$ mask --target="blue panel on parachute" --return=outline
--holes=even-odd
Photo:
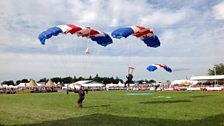
[[[60,33],[62,33],[62,30],[58,27],[54,27],[50,28],[40,34],[38,37],[42,45],[43,44],[44,45],[45,44],[45,40],[51,38],[52,36],[56,36]]]
[[[160,41],[156,35],[155,36],[149,37],[143,39],[144,42],[147,46],[156,48],[160,46]]]
[[[147,67],[148,72],[149,71],[152,72],[159,68],[163,68],[164,69],[168,72],[172,72],[172,69],[169,67],[165,65],[161,64],[153,64]]]
[[[106,36],[101,36],[93,37],[95,36],[90,37],[91,39],[91,40],[95,41],[100,45],[105,47],[106,46],[114,42],[112,40],[111,38],[108,34],[104,33],[105,35]]]
[[[172,69],[166,66],[165,65],[164,69],[169,72],[172,72]]]
[[[148,65],[147,70],[151,72],[156,70],[158,68],[155,66],[149,66]]]
[[[127,38],[129,36],[135,32],[131,29],[133,28],[120,28],[112,32],[112,34],[111,34],[113,38],[118,38],[119,39],[123,37]]]

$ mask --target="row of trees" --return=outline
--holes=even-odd
[[[99,77],[98,73],[95,77],[89,76],[88,78],[80,77],[82,76],[78,77],[74,76],[75,77],[63,77],[65,78],[57,77],[51,78],[52,81],[56,83],[64,84],[71,83],[82,80],[92,80],[102,83],[106,84],[109,83],[116,83],[120,82],[118,81],[123,82],[123,80],[117,77],[116,78],[110,77]],[[39,82],[47,82],[48,80],[47,78],[43,78],[38,81]]]
[[[47,79],[48,78],[43,78],[37,81],[38,83],[45,82],[45,83],[50,79],[54,82],[58,84],[59,84],[59,83],[63,85],[64,84],[68,84],[82,80],[93,80],[104,84],[115,83],[119,83],[119,82],[123,83],[124,81],[121,79],[117,77],[116,78],[112,77],[100,77],[97,73],[95,77],[89,76],[88,78],[80,77],[82,76],[78,77],[74,76],[75,77],[55,77]],[[13,85],[18,85],[20,83],[27,83],[30,81],[27,79],[23,79],[21,80],[17,80],[14,84],[14,81],[12,80],[7,81],[3,81],[2,84]],[[157,81],[153,80],[139,80],[138,83],[140,83],[140,84],[144,82],[149,83],[154,83]]]
[[[27,79],[23,79],[21,80],[17,80],[14,84],[14,81],[12,80],[4,81],[0,84],[14,85],[17,85],[21,83],[28,83],[30,81]]]

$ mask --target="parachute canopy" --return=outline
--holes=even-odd
[[[112,35],[113,38],[115,38],[119,39],[123,37],[126,38],[131,35],[135,36],[135,37],[139,38],[149,47],[153,47],[155,48],[160,46],[160,41],[158,37],[156,36],[152,30],[152,29],[147,28],[140,26],[131,26],[127,27],[119,28],[113,31],[111,35]]]
[[[68,34],[66,33],[75,34],[79,37],[84,37],[89,38],[93,41],[94,41],[98,42],[96,43],[102,46],[106,46],[112,43],[112,41],[111,37],[107,34],[98,30],[87,27],[78,26],[70,24],[66,25],[59,25],[55,27],[52,27],[48,29],[47,30],[42,32],[38,37],[41,43],[42,44],[44,45],[45,44],[45,40],[51,38],[52,36],[56,36],[60,34],[61,33]]]
[[[152,64],[148,66],[147,69],[148,71],[152,72],[159,68],[163,68],[168,72],[172,72],[172,69],[166,65],[164,64]]]

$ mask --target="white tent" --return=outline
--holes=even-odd
[[[75,86],[80,86],[81,85],[85,87],[86,88],[97,87],[101,88],[104,87],[104,84],[91,80],[81,80],[83,81],[78,81],[72,84]]]
[[[28,83],[19,83],[20,84],[16,86],[18,87],[26,87]]]
[[[55,85],[51,79],[49,79],[45,86],[48,87],[54,87]]]
[[[30,81],[27,85],[27,87],[37,87],[38,86],[36,82],[34,80],[30,80]]]
[[[107,84],[106,87],[118,87],[118,84],[116,84],[110,83],[112,84]]]
[[[12,85],[8,85],[8,88],[17,88],[17,86]]]
[[[119,83],[117,85],[120,87],[124,87],[124,84],[119,81]]]

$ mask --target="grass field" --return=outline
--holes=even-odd
[[[24,125],[22,126],[31,125],[44,125],[48,126],[53,125],[64,125],[100,126],[224,126],[224,92],[161,92],[139,91],[98,91],[94,92],[90,92],[86,95],[86,99],[84,101],[84,108],[77,108],[76,102],[79,95],[72,93],[66,96],[66,93],[58,93],[26,94],[4,95],[0,95],[0,125]]]

